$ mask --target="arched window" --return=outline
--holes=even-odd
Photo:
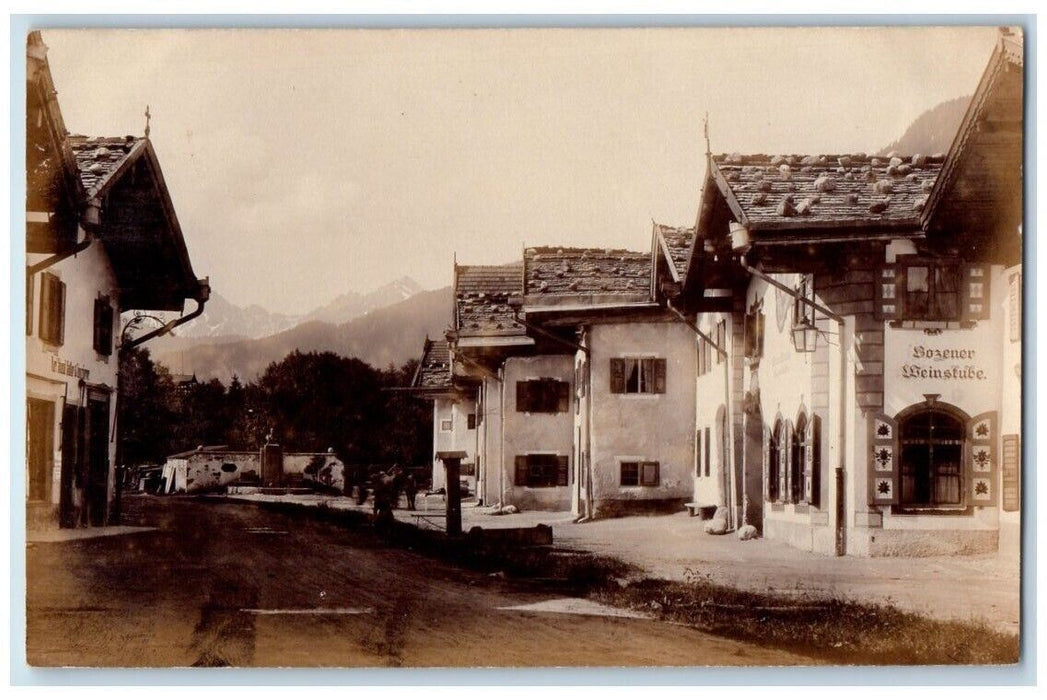
[[[808,450],[810,449],[807,419],[804,413],[800,413],[792,437],[792,461],[790,467],[790,500],[794,503],[800,503],[806,500],[805,467],[808,457]]]
[[[904,505],[963,505],[963,474],[962,463],[964,436],[964,422],[941,407],[927,407],[899,419],[899,432],[901,453],[900,468],[900,503]]]
[[[779,489],[780,474],[779,469],[779,455],[780,447],[779,438],[782,432],[782,423],[779,419],[775,424],[773,432],[769,437],[767,473],[768,485],[768,500],[772,502],[778,501],[781,495]]]

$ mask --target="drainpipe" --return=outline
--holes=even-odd
[[[499,501],[502,507],[505,508],[505,494],[504,475],[505,469],[504,440],[504,425],[505,415],[504,408],[505,404],[504,363],[499,369],[498,375],[499,389],[499,466],[498,470],[499,490]]]
[[[169,333],[179,326],[196,318],[202,314],[210,293],[209,278],[198,280],[198,285],[197,308],[189,314],[170,321],[161,327],[134,339],[121,344],[121,350],[128,350],[138,346],[156,337]]]
[[[80,222],[85,234],[84,240],[79,242],[72,248],[67,251],[53,255],[27,267],[27,278],[52,266],[87,249],[93,242],[91,231],[95,230],[101,225],[101,204],[98,199],[92,199],[87,202]]]
[[[730,438],[731,427],[733,423],[731,415],[731,391],[729,355],[725,349],[721,347],[673,305],[671,300],[667,299],[667,306],[671,312],[700,338],[709,344],[723,359],[725,380],[724,387],[724,404],[728,429],[721,438],[726,442],[722,446],[724,450],[723,489],[725,499],[730,501],[727,510],[728,529],[734,531],[736,522],[735,509],[736,501],[738,496],[734,476],[733,462],[730,448],[733,442]],[[745,515],[743,507],[743,525]]]
[[[843,556],[846,552],[845,532],[846,528],[846,508],[842,507],[846,498],[845,480],[846,448],[846,415],[847,403],[846,398],[847,358],[844,346],[845,328],[844,318],[812,300],[800,296],[792,289],[759,270],[747,264],[743,255],[740,261],[742,266],[747,272],[825,315],[837,323],[839,332],[840,384],[838,401],[839,421],[838,433],[839,455],[839,463],[835,470],[836,481],[835,485],[836,494],[835,513],[844,513],[843,517],[838,517],[836,524],[836,556]]]

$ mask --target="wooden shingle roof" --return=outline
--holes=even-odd
[[[525,250],[525,295],[532,300],[549,299],[611,297],[650,297],[652,254],[619,249],[532,247]]]
[[[426,339],[418,371],[412,384],[413,388],[430,389],[449,389],[452,385],[452,373],[449,346],[445,340],[434,340]]]
[[[674,267],[677,280],[685,280],[691,256],[691,251],[695,237],[695,227],[675,227],[654,223],[654,229],[657,237],[657,241],[668,260]]]
[[[720,155],[712,157],[711,173],[736,218],[751,230],[839,228],[872,226],[883,227],[918,227],[922,210],[941,170],[945,155],[900,155],[893,153],[883,157],[860,154],[826,155]]]
[[[89,197],[95,197],[130,159],[136,146],[144,145],[145,139],[132,136],[120,137],[105,137],[91,138],[80,135],[75,135],[68,138],[68,142],[75,156],[81,181]]]
[[[514,320],[513,309],[509,305],[509,295],[519,295],[523,288],[522,264],[518,263],[503,265],[460,265],[455,267],[455,302],[456,308],[455,329],[459,337],[510,337],[526,335],[524,328]]]

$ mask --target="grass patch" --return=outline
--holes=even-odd
[[[742,591],[712,583],[690,572],[686,582],[646,579],[621,587],[607,587],[594,592],[594,598],[609,604],[651,612],[663,619],[721,636],[817,657],[836,664],[896,665],[1011,664],[1019,661],[1019,635],[1002,633],[983,623],[939,621],[902,611],[890,605],[877,605]]]

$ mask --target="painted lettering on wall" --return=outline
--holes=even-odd
[[[67,361],[63,360],[56,356],[51,356],[51,368],[52,372],[69,376],[85,380],[89,378],[90,372],[88,369],[79,366]]]
[[[937,348],[918,344],[911,347],[911,359],[917,361],[901,364],[901,378],[906,379],[931,379],[973,381],[982,381],[987,379],[986,371],[970,363],[975,360],[976,353],[975,349],[959,348]],[[955,361],[969,361],[964,365]]]

